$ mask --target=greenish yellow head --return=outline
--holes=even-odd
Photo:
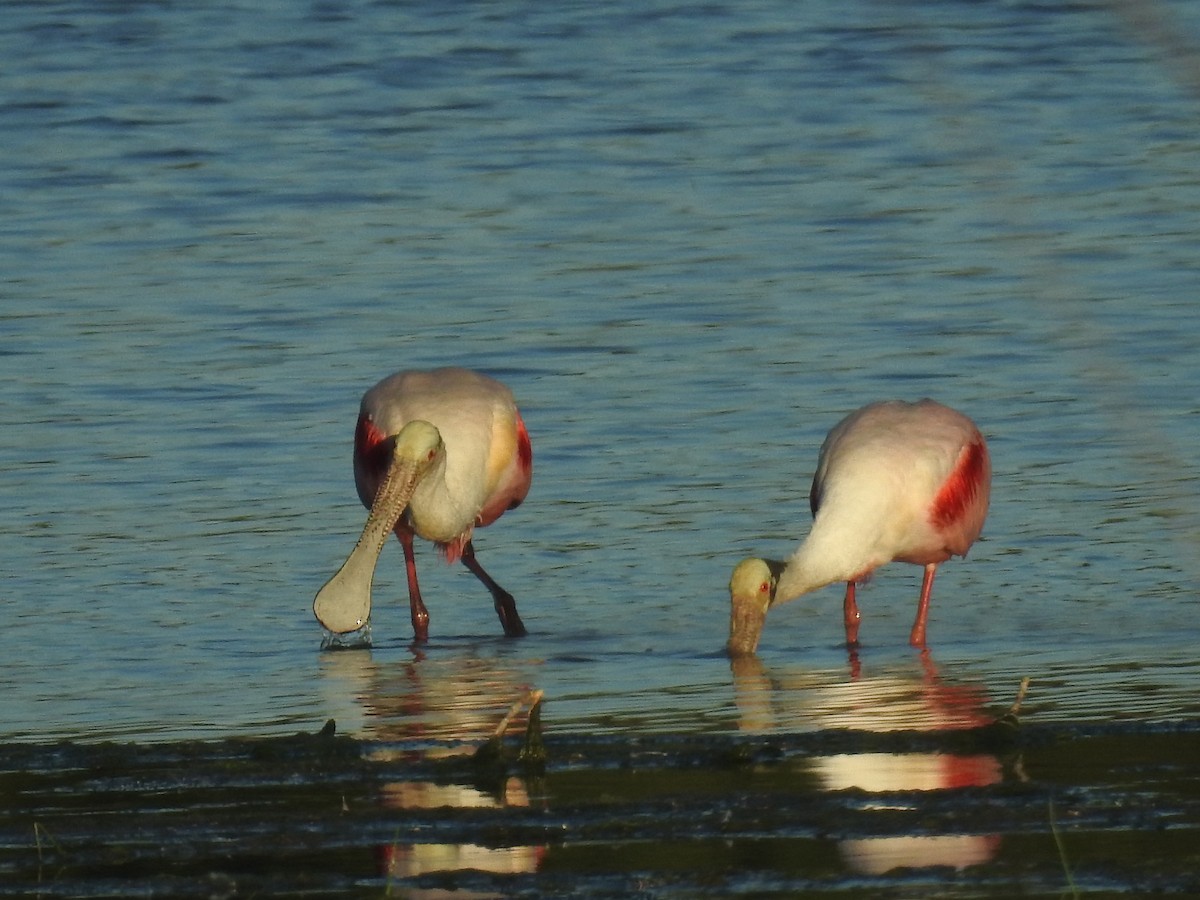
[[[393,459],[396,464],[406,464],[411,467],[411,472],[418,476],[423,473],[443,449],[443,443],[440,433],[436,427],[424,420],[414,420],[407,423],[396,436],[393,452]]]
[[[729,585],[731,604],[730,633],[727,648],[731,656],[749,656],[756,652],[767,612],[773,601],[777,582],[779,565],[759,558],[749,558],[738,564],[733,571]]]

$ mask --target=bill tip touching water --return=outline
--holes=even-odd
[[[373,575],[388,534],[395,533],[404,552],[414,638],[427,640],[429,618],[417,580],[413,536],[433,542],[447,562],[461,561],[490,591],[505,634],[514,637],[526,634],[513,597],[491,578],[475,557],[473,529],[491,524],[506,511],[519,506],[527,494],[532,480],[532,450],[527,431],[510,390],[498,381],[464,368],[444,368],[427,371],[401,371],[382,380],[364,394],[355,433],[353,457],[355,480],[360,499],[370,511],[361,536],[340,570],[318,591],[312,608],[321,624],[336,635],[359,631],[369,624]]]
[[[856,646],[861,618],[856,601],[856,584],[867,579],[876,568],[895,560],[924,566],[924,577],[909,643],[924,647],[928,609],[936,568],[952,556],[964,556],[982,531],[990,496],[991,467],[986,441],[974,422],[961,413],[927,398],[917,402],[883,401],[870,404],[846,416],[829,432],[821,448],[809,496],[813,521],[809,534],[786,562],[750,558],[735,567],[729,584],[731,609],[728,651],[733,656],[755,654],[769,608],[832,583],[846,583],[843,613],[847,645]]]
[[[731,600],[730,635],[727,648],[733,657],[755,654],[768,610],[773,602],[779,575],[784,567],[782,562],[748,557],[736,566],[730,578],[729,589]]]

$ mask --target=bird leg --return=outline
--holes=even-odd
[[[405,561],[410,603],[411,618],[416,642],[426,642],[428,638],[429,615],[421,597],[417,575],[413,543],[413,533],[408,527],[396,527],[396,534],[402,545]]]
[[[858,643],[858,633],[861,615],[856,603],[856,586],[854,581],[848,581],[844,601],[844,619],[846,642],[849,647],[856,647]]]
[[[527,632],[517,612],[514,597],[502,588],[483,568],[476,559],[472,541],[468,540],[463,547],[461,558],[463,563],[483,584],[493,596],[495,608],[507,637],[523,637]]]
[[[910,645],[917,647],[926,647],[926,623],[931,593],[938,563],[929,563],[924,568],[924,576],[915,620],[910,636]]]

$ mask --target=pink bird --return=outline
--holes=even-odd
[[[316,594],[313,611],[323,626],[334,633],[347,633],[366,626],[371,608],[371,585],[378,558],[389,533],[395,532],[404,550],[413,630],[417,641],[427,640],[429,618],[418,585],[413,545],[414,534],[434,543],[448,563],[460,560],[489,589],[506,636],[517,637],[526,633],[512,596],[496,583],[477,561],[472,540],[474,528],[486,526],[525,500],[532,479],[532,450],[528,435],[510,389],[488,377],[462,368],[443,368],[430,371],[401,371],[382,380],[364,395],[354,437],[354,474],[359,497],[370,512],[360,539],[341,568]]]
[[[924,647],[930,594],[938,565],[954,555],[964,556],[981,532],[989,505],[991,470],[986,442],[975,424],[963,414],[926,398],[916,403],[889,401],[870,404],[848,415],[831,430],[822,445],[809,499],[814,519],[809,535],[787,562],[747,558],[735,568],[730,583],[731,605],[729,652],[735,656],[755,653],[768,609],[834,582],[845,582],[844,619],[847,645],[856,646],[860,619],[855,596],[856,583],[866,580],[879,566],[897,560],[924,566],[924,576],[910,644]]]

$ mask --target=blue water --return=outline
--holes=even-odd
[[[929,625],[935,676],[1005,707],[1023,675],[1033,679],[1025,710],[1038,720],[1169,720],[1200,715],[1199,555],[1200,285],[1200,12],[1185,0],[1104,3],[946,2],[520,4],[161,2],[10,2],[0,23],[0,567],[7,649],[0,665],[0,738],[157,740],[292,732],[337,717],[341,729],[369,736],[474,737],[529,688],[544,690],[546,728],[619,733],[840,726],[850,722],[833,694],[917,697],[934,675],[905,643],[921,573],[900,563],[882,570],[860,596],[864,620],[857,687],[841,644],[840,591],[832,587],[771,613],[755,679],[736,679],[723,655],[729,569],[747,553],[785,556],[807,531],[807,487],[823,433],[846,412],[874,398],[934,396],[973,415],[990,439],[996,477],[985,539],[940,572]],[[350,475],[349,446],[360,393],[393,369],[464,364],[503,378],[516,392],[535,445],[535,482],[528,502],[477,537],[480,560],[516,597],[530,637],[504,641],[487,595],[467,572],[419,555],[433,640],[413,650],[399,547],[387,548],[376,579],[373,650],[323,654],[311,597],[349,552],[364,519]]]

